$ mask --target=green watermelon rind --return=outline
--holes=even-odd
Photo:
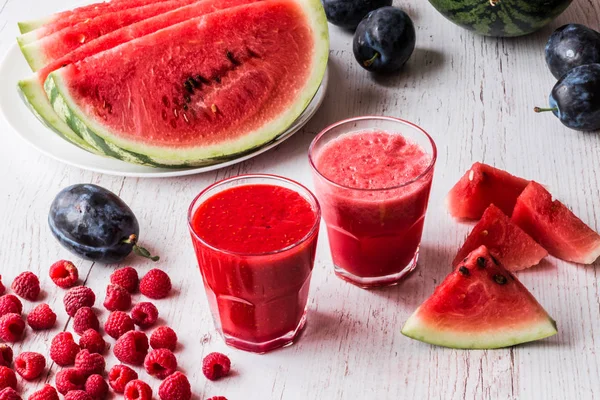
[[[23,47],[32,43],[33,43],[41,38],[37,37],[39,36],[39,31],[35,30],[33,30],[26,33],[22,34],[17,37],[17,41],[21,50],[22,51],[23,51]]]
[[[46,17],[42,18],[33,20],[23,21],[17,23],[19,30],[21,34],[25,34],[39,28],[40,27],[46,24],[51,21],[52,17]]]
[[[535,321],[528,325],[524,323],[522,327],[516,328],[496,329],[489,331],[478,331],[474,330],[473,332],[461,331],[441,330],[437,327],[433,327],[423,321],[419,316],[420,307],[407,321],[401,331],[403,335],[422,342],[434,345],[457,349],[493,349],[509,347],[550,337],[558,333],[556,322],[548,316],[547,319]]]
[[[35,41],[28,44],[22,44],[19,41],[19,47],[21,52],[25,58],[32,71],[35,72],[44,67],[48,62],[40,45],[40,41]]]
[[[69,94],[60,69],[50,74],[45,85],[46,92],[53,100],[52,105],[58,116],[70,126],[73,131],[88,142],[100,147],[107,156],[138,164],[166,168],[194,167],[208,165],[237,157],[271,142],[289,127],[301,115],[315,95],[325,74],[329,53],[329,37],[326,17],[320,0],[296,0],[303,6],[312,28],[318,30],[313,33],[315,46],[311,74],[297,101],[283,114],[258,131],[232,142],[208,146],[202,146],[192,149],[166,149],[162,147],[143,145],[113,135],[96,122],[87,120],[84,113]],[[98,144],[106,143],[107,148]]]

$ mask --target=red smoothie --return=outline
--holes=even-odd
[[[432,179],[432,156],[416,143],[397,133],[390,133],[380,130],[363,130],[343,134],[327,142],[314,156],[314,165],[320,175],[315,176],[317,193],[323,209],[323,216],[327,223],[329,240],[333,259],[338,275],[362,286],[377,286],[397,281],[399,276],[405,269],[414,267],[421,239]]]
[[[299,193],[286,187],[267,184],[248,184],[228,188],[210,196],[197,207],[191,218],[192,237],[204,282],[215,321],[229,344],[249,351],[262,352],[290,343],[303,325],[316,247],[319,215],[318,209]]]

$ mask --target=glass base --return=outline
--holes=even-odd
[[[408,265],[398,273],[385,276],[375,277],[360,277],[352,274],[337,265],[334,265],[334,271],[337,277],[338,277],[345,281],[364,289],[368,289],[384,287],[396,285],[400,283],[405,278],[416,268],[419,255],[419,249],[415,254],[415,255]]]
[[[264,354],[273,350],[290,346],[296,341],[301,334],[305,326],[307,318],[307,310],[305,310],[296,329],[280,337],[264,342],[259,343],[246,341],[226,334],[222,332],[220,332],[223,337],[226,344],[232,347],[242,350],[259,354]]]

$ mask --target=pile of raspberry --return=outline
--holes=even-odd
[[[57,392],[63,394],[65,400],[104,400],[108,395],[110,388],[127,400],[152,400],[152,388],[138,377],[138,373],[125,364],[144,367],[148,374],[162,381],[158,390],[160,400],[189,400],[192,396],[190,383],[185,375],[177,370],[177,360],[174,354],[178,340],[175,332],[168,326],[156,327],[148,339],[146,333],[134,328],[145,329],[153,328],[158,318],[158,310],[152,302],[139,302],[132,307],[132,294],[138,291],[147,298],[155,300],[166,298],[171,291],[172,285],[169,276],[161,269],[151,269],[140,281],[137,271],[131,267],[125,267],[112,272],[103,305],[110,313],[104,324],[104,332],[116,340],[112,348],[114,355],[122,364],[115,365],[105,375],[106,363],[103,355],[109,347],[100,332],[100,322],[93,308],[97,297],[89,287],[77,285],[79,277],[78,270],[72,262],[62,260],[51,266],[49,274],[53,282],[59,287],[67,290],[63,300],[66,313],[73,318],[73,329],[80,338],[77,342],[71,332],[60,332],[51,341],[49,353],[50,359],[63,368],[56,374],[54,387],[46,383],[41,389],[29,396],[28,400],[59,400]],[[37,301],[41,291],[39,277],[28,271],[17,276],[11,286],[14,294],[4,294],[6,290],[0,277],[0,341],[11,343],[22,340],[27,324],[34,331],[48,330],[54,327],[57,317],[48,304],[42,303],[31,309],[25,320],[22,315],[23,305],[17,296],[32,302]],[[41,377],[46,367],[46,358],[41,354],[34,352],[23,352],[13,359],[13,350],[8,344],[0,344],[0,400],[22,400],[17,391],[17,378],[15,372],[27,381],[33,381]],[[203,361],[203,372],[208,379],[215,380],[227,375],[230,369],[230,359],[221,353],[210,353]],[[207,400],[226,400],[222,395]]]

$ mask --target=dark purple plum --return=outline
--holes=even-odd
[[[564,125],[572,129],[582,131],[596,131],[600,130],[600,64],[589,64],[573,68],[568,72],[557,82],[552,91],[550,97],[550,108],[545,109],[535,108],[536,112],[552,111],[560,120]]]
[[[558,79],[572,69],[579,66],[589,64],[600,63],[600,33],[583,25],[577,24],[568,24],[557,29],[550,37],[545,48],[545,55],[547,64],[552,74]]]
[[[137,219],[131,209],[115,194],[99,186],[91,184],[78,184],[63,189],[55,198],[50,208],[48,220],[52,232],[56,239],[67,249],[73,253],[85,259],[105,263],[118,263],[133,251],[137,254],[157,261],[159,257],[152,257],[147,250],[137,245],[137,241],[139,237],[139,225]]]
[[[328,21],[333,24],[346,29],[354,30],[365,16],[370,12],[379,8],[392,5],[392,0],[322,0],[322,1]]]
[[[390,73],[398,71],[408,60],[414,51],[416,40],[416,34],[413,22],[405,12],[395,7],[383,7],[371,12],[361,21],[356,30],[353,43],[353,51],[356,59],[362,67],[369,71],[381,73]]]

